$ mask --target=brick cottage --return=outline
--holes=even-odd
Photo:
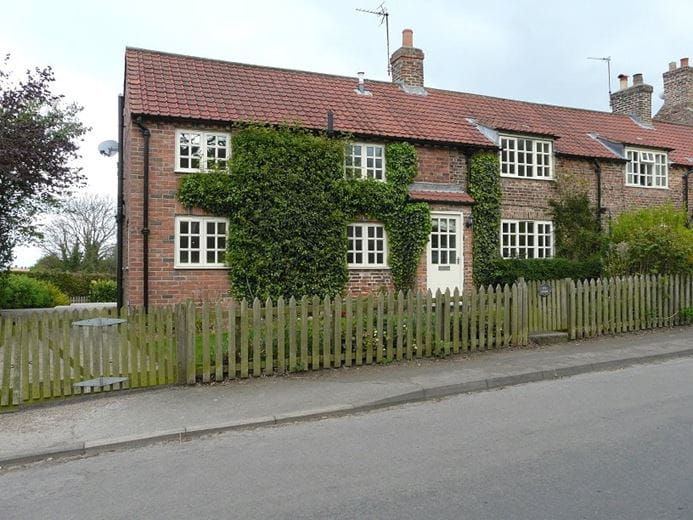
[[[418,155],[418,175],[410,187],[410,198],[431,203],[433,232],[419,264],[416,284],[423,288],[465,287],[471,284],[473,224],[470,218],[473,201],[467,192],[467,166],[472,154],[482,150],[499,152],[502,195],[501,256],[550,258],[555,250],[548,201],[557,195],[557,176],[576,176],[586,185],[593,203],[601,209],[602,219],[610,219],[626,209],[671,202],[689,210],[688,175],[693,165],[693,70],[685,58],[664,73],[664,105],[654,118],[651,113],[652,87],[643,83],[642,75],[620,76],[620,89],[612,95],[612,113],[539,104],[429,88],[424,83],[424,53],[413,45],[412,30],[403,30],[402,47],[391,55],[392,83],[206,59],[133,48],[125,50],[124,94],[121,98],[121,161],[119,170],[120,302],[129,306],[224,298],[229,292],[229,282],[223,262],[227,229],[226,218],[181,206],[176,195],[181,176],[204,170],[207,160],[225,161],[231,154],[231,124],[235,122],[297,123],[309,129],[325,130],[329,119],[334,131],[348,133],[356,139],[346,152],[345,167],[364,177],[383,179],[386,174],[383,144],[403,140],[415,145]],[[349,292],[360,293],[393,286],[387,262],[387,237],[381,224],[365,221],[349,224]]]

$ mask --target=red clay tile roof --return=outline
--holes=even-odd
[[[411,199],[413,200],[429,202],[445,202],[457,204],[470,204],[474,203],[474,199],[469,194],[461,192],[447,192],[437,191],[411,190],[409,194]]]
[[[333,110],[335,130],[357,134],[488,147],[494,145],[468,119],[474,119],[485,126],[522,133],[554,135],[556,153],[599,158],[618,158],[615,154],[589,135],[595,133],[611,141],[670,149],[670,161],[693,166],[693,127],[655,121],[653,129],[643,128],[626,115],[554,106],[428,88],[426,97],[408,94],[392,83],[367,80],[365,85],[372,96],[355,94],[356,78],[242,64],[129,48],[126,52],[126,97],[130,110],[136,114],[216,121],[244,121],[299,124],[308,128],[325,128],[328,110]]]

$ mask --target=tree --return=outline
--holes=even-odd
[[[25,78],[15,83],[9,71],[9,55],[0,61],[0,271],[7,269],[13,258],[12,251],[16,244],[36,236],[36,230],[32,224],[34,216],[54,203],[57,198],[66,194],[83,180],[81,169],[73,165],[78,156],[78,147],[82,137],[88,130],[77,118],[82,108],[73,103],[65,103],[62,95],[54,94],[51,89],[54,77],[51,67],[26,72]]]
[[[86,194],[63,201],[58,210],[46,224],[41,226],[40,246],[46,255],[38,262],[46,265],[57,266],[66,271],[106,272],[113,270],[114,241],[116,233],[115,202],[111,197],[90,194]]]

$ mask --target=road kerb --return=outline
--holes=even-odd
[[[213,424],[191,426],[185,428],[185,437],[188,438],[234,430],[272,425],[276,423],[276,416],[264,416],[255,418],[231,421]]]
[[[310,420],[320,417],[331,417],[403,404],[467,393],[474,393],[499,388],[572,376],[586,373],[619,369],[641,364],[693,356],[693,348],[684,350],[561,367],[540,371],[534,371],[453,384],[425,386],[418,390],[405,392],[371,402],[351,404],[342,404],[244,420],[237,420],[224,423],[191,426],[184,428],[114,438],[71,443],[32,452],[27,452],[0,459],[0,468],[23,465],[42,461],[96,454],[122,448],[137,447],[177,439],[183,439],[226,431],[270,426],[288,422]]]

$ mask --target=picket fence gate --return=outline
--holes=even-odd
[[[58,397],[174,383],[187,384],[266,375],[434,357],[527,344],[531,334],[544,331],[565,331],[573,339],[688,323],[693,307],[693,279],[689,276],[634,276],[574,282],[568,279],[545,282],[518,282],[510,286],[481,287],[465,291],[380,293],[362,297],[313,298],[241,301],[150,307],[148,314],[143,309],[60,311],[0,317],[0,410]],[[94,316],[122,317],[127,323],[103,329],[73,327],[75,321]],[[102,388],[82,389],[72,386],[77,382],[101,376],[126,377],[127,382]]]

